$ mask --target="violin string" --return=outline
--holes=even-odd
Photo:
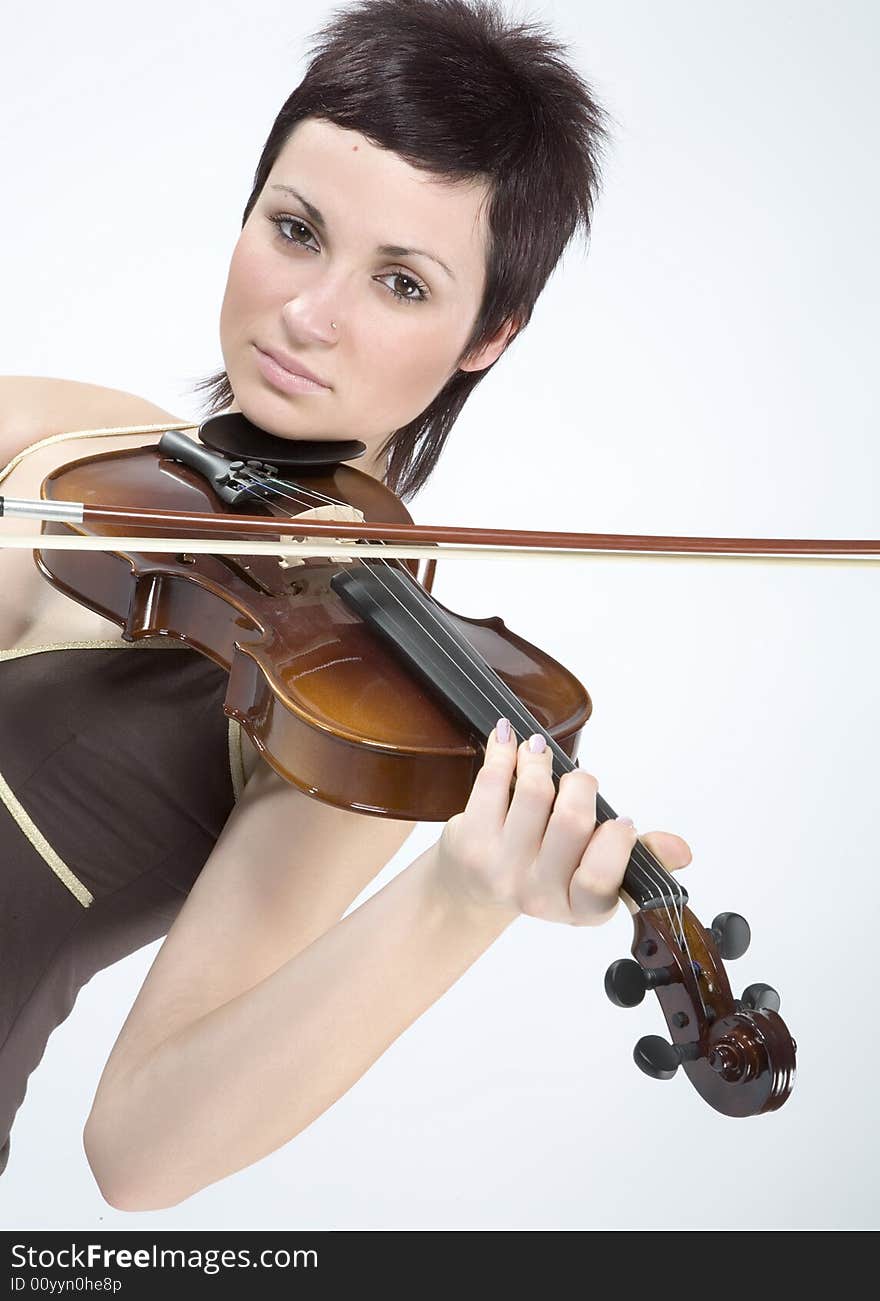
[[[276,497],[293,502],[302,507],[307,502],[293,493],[281,493],[278,488],[282,482],[291,489],[296,488],[309,495],[312,499],[322,498],[326,504],[345,506],[350,504],[332,498],[313,489],[279,480],[262,480],[251,471],[252,477],[260,486],[273,492]],[[643,873],[635,872],[636,876],[642,885],[660,886],[660,893],[671,929],[674,935],[676,928],[669,911],[662,879],[657,877],[651,866],[650,859],[645,858],[638,841],[632,855],[635,864],[642,867]],[[376,567],[370,566],[374,578],[383,588],[401,607],[407,615],[415,621],[447,657],[454,660],[447,650],[437,640],[426,626],[420,623],[417,616],[407,609],[392,590],[381,579],[376,571]],[[680,941],[686,942],[683,924],[683,917],[677,907],[681,898],[681,893],[676,882],[670,877],[674,902],[678,916],[680,932]],[[486,679],[490,681],[485,669],[474,656],[473,649],[465,640],[464,647],[466,656]],[[493,703],[491,698],[474,679],[468,677],[468,681],[489,703]],[[522,715],[518,720],[522,731],[533,724],[540,729],[540,725],[535,719],[527,722]],[[519,712],[516,707],[521,704],[515,694],[511,692],[511,700],[515,703],[514,714]],[[420,589],[426,603],[435,604],[429,594]],[[443,624],[437,615],[431,612],[438,627],[444,631]],[[392,567],[378,556],[377,562],[388,569]],[[555,750],[559,750],[551,736],[550,741]],[[559,751],[561,758],[567,762],[564,752]],[[366,562],[358,558],[358,562],[366,567]],[[646,880],[644,874],[645,870],[648,875]]]
[[[687,943],[684,928],[683,915],[680,910],[681,902],[681,891],[672,877],[668,878],[673,886],[673,905],[677,913],[678,929],[669,913],[663,881],[656,874],[641,842],[637,842],[631,856],[636,867],[641,868],[641,872],[636,871],[636,876],[642,885],[659,886],[672,933],[679,931],[679,942]],[[280,480],[262,479],[251,470],[250,475],[261,487],[270,491],[278,498],[303,506],[308,505],[305,498],[297,496],[295,492],[279,492],[281,485],[304,493],[312,499],[321,499],[326,504],[345,506],[350,504],[331,497],[314,489]],[[428,629],[413,613],[406,608],[392,589],[383,582],[376,571],[376,567],[370,566],[375,579],[383,588],[401,607],[408,616],[416,621],[422,629],[448,658],[454,659]],[[477,670],[489,681],[488,675],[474,656],[473,648],[468,645],[465,639],[463,648],[467,657]],[[493,703],[492,698],[473,678],[467,677],[471,684],[489,703]],[[533,725],[521,716],[518,720],[522,731]],[[428,605],[434,603],[430,594],[422,589],[423,598]],[[438,627],[446,631],[437,615],[431,611]],[[377,556],[377,561],[385,567],[391,568],[387,561]],[[511,699],[518,704],[518,698],[511,692]],[[357,562],[367,567],[365,561],[358,558]],[[560,751],[561,757],[567,761],[567,757]],[[551,736],[551,744],[558,749]],[[295,516],[291,516],[291,523],[295,522]],[[258,498],[261,494],[255,493]]]
[[[651,857],[638,840],[631,855],[634,875],[641,885],[659,886],[661,900],[673,936],[686,953],[697,984],[699,994],[705,1013],[705,1007],[695,965],[689,947],[684,924],[682,898],[678,885],[670,875],[668,879],[671,886],[672,902],[676,916],[675,921],[670,913],[663,881],[652,867]],[[380,579],[376,566],[371,566],[371,572],[373,577],[383,588],[427,634],[448,658],[454,659],[412,612],[407,609],[392,590]],[[305,504],[304,499],[292,493],[279,492],[272,480],[260,480],[259,475],[253,475],[254,479],[281,499],[292,501],[301,506]],[[307,493],[313,499],[322,498],[326,504],[349,505],[315,490],[283,481],[287,487]],[[464,639],[464,653],[486,680],[490,681],[485,669],[474,656],[473,648]],[[469,677],[472,686],[491,704],[491,698],[473,679]],[[426,609],[435,603],[429,593],[420,589]],[[550,737],[550,743],[565,763],[569,760]],[[515,703],[513,713],[518,714],[521,703],[512,691],[509,695]],[[445,630],[439,616],[430,609],[438,628]],[[530,729],[533,724],[540,729],[540,724],[534,719],[527,723]],[[392,567],[378,556],[379,563],[388,569]],[[524,715],[518,720],[524,733]],[[362,565],[366,566],[366,561],[358,560]]]
[[[262,479],[249,467],[249,477],[261,487],[280,499],[292,502],[301,507],[308,505],[308,498],[339,506],[351,505],[300,484],[294,484],[276,479]],[[631,856],[635,865],[640,865],[648,875],[646,880],[642,872],[634,871],[641,885],[651,884],[660,886],[660,892],[671,928],[674,932],[675,928],[668,909],[662,879],[657,877],[651,867],[650,859],[645,859],[638,843]],[[377,571],[379,564],[390,569],[390,564],[376,556],[376,563],[370,567],[373,578],[404,611],[431,639],[442,653],[455,663],[454,658],[449,653],[411,611],[407,609],[394,592],[380,578]],[[473,649],[464,638],[463,650],[466,656],[482,674],[486,680],[491,681],[485,670],[474,657]],[[489,703],[493,703],[492,699],[483,688],[465,673],[467,680]],[[534,719],[526,722],[522,716],[518,718],[522,732],[529,728],[540,728],[540,724]],[[510,692],[510,698],[514,705],[513,713],[518,715],[521,704],[515,694]],[[680,892],[674,879],[669,877],[676,903],[680,900]],[[559,749],[551,736],[550,744],[564,762],[568,762],[568,758]],[[429,593],[420,588],[425,605],[435,604]],[[438,628],[449,634],[438,615],[431,611]],[[306,494],[305,498],[293,492],[284,493],[279,490],[282,485]],[[679,912],[678,920],[683,937],[683,918]],[[358,558],[357,562],[368,568],[366,562]],[[259,500],[260,494],[251,489]],[[295,522],[295,516],[291,516],[291,522]]]
[[[630,856],[633,863],[633,872],[640,884],[658,886],[671,933],[680,947],[685,949],[705,1015],[706,1010],[696,966],[691,953],[684,924],[682,898],[678,885],[670,875],[669,880],[672,886],[672,903],[676,916],[674,921],[670,913],[663,881],[652,868],[650,857],[646,858],[641,842],[637,841],[636,846]],[[371,568],[372,576],[401,607],[408,616],[414,619],[447,657],[455,660],[411,611],[407,609],[387,584],[383,583],[374,564]],[[304,505],[304,500],[293,492],[287,493],[280,492],[271,481],[260,480],[258,475],[253,476],[261,486],[274,492],[276,497]],[[290,489],[296,488],[310,495],[311,499],[322,498],[326,504],[343,505],[348,504],[331,498],[326,494],[284,481]],[[465,655],[486,680],[490,681],[485,669],[474,656],[473,649],[464,638],[464,649]],[[436,604],[430,594],[420,589],[425,607],[433,616],[438,628],[443,629],[443,623],[430,606]],[[491,698],[472,678],[468,678],[472,685],[491,704]],[[514,714],[518,713],[519,700],[511,691],[510,696],[515,703]],[[568,757],[561,753],[551,737],[550,743],[566,762]],[[379,556],[378,561],[386,568],[392,568]],[[520,717],[521,731],[526,729],[522,726],[524,719]],[[358,560],[365,567],[367,562]],[[537,720],[531,720],[539,727]]]
[[[649,852],[637,841],[631,854],[635,878],[643,885],[650,884],[658,888],[672,933],[687,949],[687,942],[681,905],[681,892],[673,877],[668,877],[678,924],[678,935],[667,901],[667,891],[662,880],[652,868]],[[541,731],[554,752],[563,764],[571,764],[569,758],[511,690],[502,682],[503,691],[513,707],[510,711],[515,722],[519,723],[522,740],[531,731]],[[447,658],[455,662],[454,658],[419,617],[408,608],[388,585],[383,582],[375,565],[370,567],[372,576],[401,607],[406,615],[414,620]],[[470,643],[459,633],[451,638],[453,646],[463,652],[466,659],[491,687],[495,686],[485,664]],[[425,612],[432,618],[439,632],[450,635],[430,593],[419,587],[417,597]],[[493,698],[474,678],[466,673],[467,680],[488,702],[493,703]],[[395,569],[379,556],[378,560],[384,568]],[[610,815],[613,811],[603,799]]]

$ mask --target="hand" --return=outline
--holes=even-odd
[[[464,810],[448,819],[437,845],[437,869],[443,886],[461,901],[571,925],[594,926],[607,922],[618,907],[620,886],[634,845],[639,838],[668,870],[677,870],[691,863],[691,849],[681,837],[662,831],[639,835],[629,819],[608,820],[596,826],[597,778],[579,768],[561,775],[557,792],[551,773],[551,750],[531,751],[526,740],[517,746],[509,726],[507,740],[499,739],[497,727],[488,736],[485,757]],[[512,800],[509,789],[515,773],[516,781]]]

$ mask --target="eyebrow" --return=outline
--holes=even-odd
[[[424,250],[399,245],[385,244],[377,247],[376,251],[384,255],[395,257],[414,255],[426,257],[440,265],[450,278],[455,280],[455,275],[448,265],[436,255]],[[326,221],[320,211],[301,194],[291,186],[279,184],[274,184],[269,188],[290,194],[300,202],[311,220],[326,233],[327,229]]]

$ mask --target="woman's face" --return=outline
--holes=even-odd
[[[221,349],[235,401],[227,410],[240,411],[265,431],[288,438],[360,439],[368,451],[352,464],[380,478],[385,466],[376,459],[377,447],[390,433],[421,414],[456,369],[480,370],[500,356],[511,330],[508,326],[477,354],[462,360],[461,353],[474,325],[484,289],[486,252],[485,204],[489,193],[484,183],[443,184],[357,133],[313,117],[299,123],[282,149],[240,235],[232,256],[220,319]],[[261,353],[265,350],[283,355],[311,371],[327,387],[287,392]]]

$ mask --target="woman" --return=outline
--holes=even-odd
[[[343,912],[404,843],[414,826],[322,805],[278,778],[222,714],[225,674],[199,654],[171,642],[123,643],[117,626],[62,596],[35,574],[29,555],[1,553],[4,740],[0,752],[5,850],[3,1047],[0,1051],[0,1137],[6,1134],[47,1039],[92,973],[168,931],[103,1071],[83,1136],[88,1160],[105,1200],[121,1210],[171,1206],[281,1147],[333,1104],[520,914],[576,925],[599,925],[611,917],[637,833],[628,818],[595,825],[596,778],[578,769],[554,787],[543,737],[517,739],[499,719],[466,808],[447,822],[438,841],[342,921]],[[588,232],[604,129],[601,109],[546,34],[506,23],[490,5],[454,0],[360,0],[323,28],[305,79],[284,105],[266,142],[231,263],[220,323],[225,370],[208,380],[208,412],[238,411],[277,436],[362,440],[368,451],[355,464],[407,498],[425,482],[469,393],[525,324],[550,273],[577,227]],[[5,380],[3,461],[20,452],[26,412],[33,441],[57,428],[188,424],[135,398],[54,382]],[[50,468],[96,450],[92,439],[38,447],[6,474],[3,492],[34,497]],[[687,865],[690,850],[677,835],[642,836],[671,869]],[[101,441],[100,451],[156,441],[144,432]]]

